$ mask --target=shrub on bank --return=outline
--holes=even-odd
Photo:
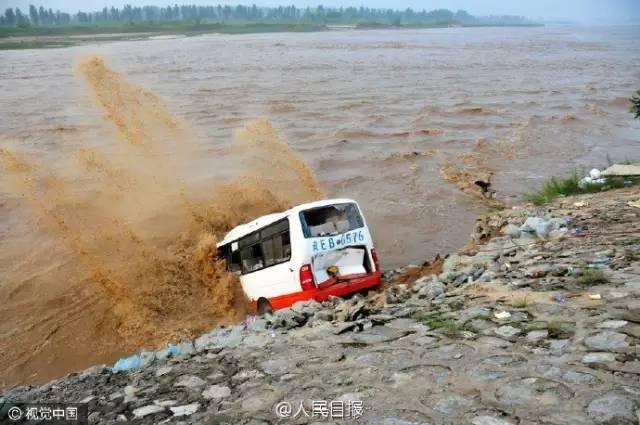
[[[601,182],[584,182],[579,176],[578,172],[574,172],[573,174],[567,177],[553,177],[538,190],[526,195],[526,199],[536,205],[542,205],[550,202],[560,197],[575,195],[592,193],[631,186],[640,185],[640,177],[627,177],[617,176],[607,177],[605,181]]]

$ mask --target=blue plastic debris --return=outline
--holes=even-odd
[[[167,348],[169,356],[173,357],[179,355],[181,351],[179,347],[173,344],[169,344]]]
[[[142,362],[140,357],[138,355],[134,355],[126,358],[122,358],[118,360],[112,368],[114,372],[124,371],[129,370],[136,369],[140,367]]]
[[[156,358],[160,360],[162,360],[170,357],[174,357],[180,354],[180,347],[177,346],[173,344],[169,344],[165,349],[160,350],[156,352]]]
[[[190,341],[186,341],[177,345],[177,352],[175,356],[185,355],[189,355],[195,352],[194,342]]]
[[[154,352],[141,352],[141,353],[124,358],[119,359],[115,364],[112,369],[115,372],[126,371],[136,369],[147,365],[153,362],[156,357]]]

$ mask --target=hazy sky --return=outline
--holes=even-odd
[[[599,21],[621,21],[640,20],[640,0],[426,0],[422,1],[416,0],[245,0],[186,0],[182,1],[176,0],[0,0],[0,10],[9,7],[20,7],[26,11],[29,4],[42,5],[49,8],[73,11],[80,9],[85,11],[101,9],[105,6],[115,6],[120,7],[125,4],[139,5],[196,4],[206,5],[215,4],[256,4],[260,6],[273,6],[291,4],[302,7],[313,6],[320,4],[327,6],[364,6],[380,8],[402,8],[427,9],[446,8],[454,10],[464,9],[474,15],[496,15],[505,14],[522,15],[530,18],[557,19],[565,19],[584,22]]]

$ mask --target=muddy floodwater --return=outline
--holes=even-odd
[[[0,367],[0,387],[20,382],[39,382],[146,347],[152,348],[239,318],[239,301],[222,269],[210,266],[218,233],[254,215],[285,208],[290,204],[324,196],[354,198],[361,203],[385,268],[421,262],[464,245],[478,215],[488,206],[465,190],[477,176],[490,177],[500,202],[513,203],[550,176],[640,157],[640,121],[633,121],[627,98],[640,87],[640,27],[589,27],[549,26],[532,28],[467,28],[379,31],[344,31],[298,34],[209,35],[197,37],[120,42],[69,48],[0,52],[0,145],[3,163],[0,172]]]

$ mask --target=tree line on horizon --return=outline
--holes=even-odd
[[[201,23],[206,22],[229,23],[277,22],[327,24],[341,24],[376,23],[396,25],[409,24],[449,24],[453,23],[466,24],[525,24],[529,23],[525,18],[518,16],[502,16],[474,17],[462,9],[455,12],[445,9],[438,9],[429,11],[408,9],[403,10],[360,7],[342,7],[338,8],[319,6],[315,7],[298,8],[294,5],[274,7],[259,7],[254,4],[250,6],[213,5],[209,6],[177,5],[164,7],[154,6],[136,6],[126,5],[121,8],[112,7],[93,12],[79,11],[73,14],[38,6],[30,5],[28,12],[23,12],[18,8],[7,8],[0,17],[0,25],[11,26],[55,26],[117,23],[121,24],[173,22]]]

